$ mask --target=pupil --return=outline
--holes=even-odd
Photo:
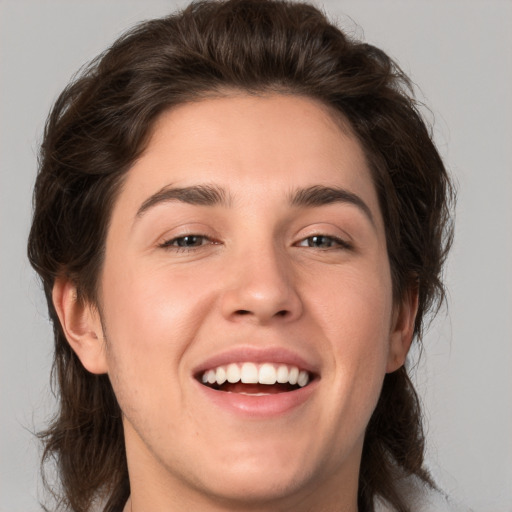
[[[322,236],[314,236],[311,238],[311,242],[310,246],[321,247],[329,247],[330,245],[328,237]]]
[[[200,239],[200,237],[196,236],[185,236],[178,240],[178,245],[182,247],[188,247],[195,246],[199,245]]]

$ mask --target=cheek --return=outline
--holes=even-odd
[[[172,340],[173,344],[183,338],[187,330],[193,329],[196,322],[193,321],[205,300],[206,290],[202,289],[191,279],[185,279],[178,274],[166,272],[160,268],[146,268],[142,265],[127,261],[122,267],[106,269],[103,284],[103,298],[106,305],[105,314],[111,338],[114,334],[128,344],[133,344],[141,350],[151,347],[155,348],[160,344],[167,345]]]
[[[356,269],[352,272],[346,272],[331,289],[330,296],[323,299],[319,297],[315,305],[317,318],[321,318],[323,330],[329,342],[332,360],[330,366],[334,381],[333,388],[339,396],[339,400],[346,402],[347,406],[361,411],[362,415],[367,416],[375,405],[385,373],[389,346],[392,314],[392,304],[391,279],[387,267],[382,268],[374,267],[373,271],[360,271]]]
[[[392,293],[390,272],[386,265],[374,265],[362,268],[354,267],[341,270],[337,273],[332,273],[324,278],[322,283],[316,282],[317,285],[322,284],[327,293],[310,292],[309,296],[315,296],[314,305],[316,316],[322,320],[323,328],[329,332],[334,347],[344,352],[350,350],[345,356],[348,360],[351,353],[373,353],[377,347],[386,348],[391,326],[392,310]],[[317,290],[323,287],[315,286]]]
[[[220,280],[211,278],[205,271],[192,273],[181,269],[170,271],[166,264],[146,266],[138,262],[125,258],[120,266],[112,264],[116,261],[113,257],[105,265],[102,283],[102,297],[104,305],[103,317],[106,329],[109,376],[121,407],[127,416],[134,418],[139,410],[163,411],[169,407],[169,400],[176,404],[182,399],[181,383],[187,380],[186,355],[203,325],[203,319],[207,316],[215,300],[216,292],[214,286]]]
[[[180,364],[182,355],[196,335],[198,324],[197,320],[208,299],[190,291],[191,282],[186,283],[178,277],[171,279],[162,272],[140,267],[127,260],[122,266],[106,265],[102,285],[103,319],[108,348],[107,352],[109,375],[119,400],[123,403],[123,389],[136,390],[139,395],[150,395],[150,389],[159,389],[163,387],[173,390],[172,382],[177,382],[176,374],[181,368]],[[144,400],[154,401],[155,397],[144,396]],[[130,401],[139,399],[134,394]]]
[[[180,379],[176,377],[180,369],[181,357],[196,332],[198,311],[201,307],[201,301],[178,283],[165,277],[161,272],[151,271],[126,261],[122,267],[106,266],[102,286],[103,317],[107,348],[108,373],[117,399],[126,418],[144,431],[152,429],[155,421],[151,414],[168,408],[170,402],[178,406],[180,399]],[[172,418],[164,417],[167,429],[175,429]]]

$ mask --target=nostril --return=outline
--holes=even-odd
[[[275,313],[276,318],[277,317],[283,317],[287,315],[289,311],[285,310],[281,310]],[[251,311],[247,310],[237,310],[235,313],[238,315],[250,315],[251,313]]]

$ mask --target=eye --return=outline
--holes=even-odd
[[[320,249],[343,248],[347,249],[351,247],[349,243],[339,238],[331,236],[318,234],[308,237],[298,242],[297,246],[302,247],[308,247]]]
[[[187,249],[191,249],[203,246],[214,242],[204,235],[192,234],[177,237],[164,241],[159,247],[166,248]]]

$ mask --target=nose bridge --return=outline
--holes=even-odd
[[[239,319],[243,317],[259,323],[266,323],[276,318],[280,318],[289,320],[300,315],[303,307],[296,286],[293,269],[285,249],[278,247],[268,240],[264,243],[250,244],[245,245],[234,252],[226,272],[228,277],[223,298],[223,314],[232,319]]]

